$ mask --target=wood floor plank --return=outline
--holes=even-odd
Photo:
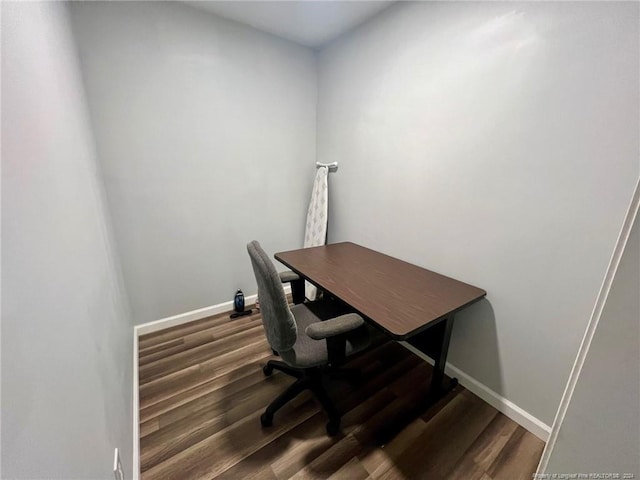
[[[319,423],[316,436],[312,441],[308,439],[300,444],[288,454],[282,456],[271,465],[278,479],[288,479],[302,472],[304,476],[305,468],[335,444],[341,442],[344,437],[354,431],[358,426],[367,421],[395,398],[387,388],[361,401],[356,407],[348,411],[342,418],[342,436],[328,437],[325,429],[326,417]]]
[[[260,340],[254,343],[238,347],[237,349],[200,364],[193,365],[164,376],[140,386],[140,408],[145,408],[177,394],[189,388],[194,388],[225,374],[232,372],[242,364],[261,361],[273,355],[265,340]]]
[[[240,477],[234,477],[235,479],[258,480],[277,480],[273,472],[267,464],[266,466],[256,466],[256,468],[251,470],[251,471]]]
[[[278,479],[288,478],[300,470],[309,462],[337,440],[326,436],[324,413],[319,418],[313,417],[315,421],[315,427],[299,433],[295,429],[288,438],[292,440],[285,445],[280,444],[276,441],[257,452],[247,462],[254,464],[259,464],[266,461],[272,461],[273,457],[280,456],[271,466]],[[372,391],[363,388],[357,389],[350,388],[351,393],[361,396],[355,402],[355,406],[347,411],[342,419],[343,431],[348,430],[364,422],[386,405],[393,399],[393,395],[386,389],[378,388]],[[376,379],[381,378],[385,384],[391,384],[393,378],[398,377],[399,372],[406,371],[406,366],[415,365],[413,356],[406,356],[406,349],[395,350],[404,357],[402,362],[389,369],[388,363],[396,359],[398,355],[391,355],[389,348],[377,352],[387,354],[381,362],[376,363],[368,362],[377,369]],[[241,478],[246,472],[245,465],[241,465],[224,474],[220,478]],[[344,404],[350,403],[347,399]],[[274,421],[278,421],[277,415]]]
[[[282,435],[275,439],[223,472],[216,476],[216,480],[233,480],[246,478],[255,470],[268,465],[278,480],[288,479],[291,475],[276,470],[279,466],[273,464],[286,457],[295,463],[299,457],[304,465],[304,456],[319,449],[318,454],[325,450],[324,443],[331,443],[335,441],[327,436],[324,429],[324,413],[319,411],[317,413],[288,431],[286,435]],[[294,473],[303,467],[294,467]],[[305,446],[307,442],[314,444]]]
[[[151,333],[140,336],[139,341],[139,348],[142,354],[148,348],[202,330],[229,322],[229,313],[222,313],[184,324],[172,327],[156,332]]]
[[[464,453],[498,414],[496,409],[474,396],[477,402],[473,409],[469,410],[468,415],[460,415],[459,421],[447,431],[447,434],[441,437],[442,443],[435,446],[429,450],[429,454],[438,456],[438,463],[432,463],[431,468],[425,469],[425,474],[430,475],[433,471],[432,478],[448,479],[462,457]]]
[[[335,443],[301,470],[291,477],[291,480],[320,479],[325,479],[335,473],[351,459],[355,457],[357,452],[361,451],[362,446],[356,438],[352,434],[348,434],[339,441]]]
[[[404,377],[409,376],[413,376],[414,380],[411,383],[411,388],[403,392],[390,402],[373,417],[370,421],[358,426],[354,434],[362,444],[375,444],[378,434],[386,427],[390,424],[394,424],[397,420],[398,413],[406,410],[412,407],[418,402],[424,399],[427,392],[427,387],[422,384],[421,380],[423,376],[424,365],[418,365],[417,367],[405,373]],[[406,381],[402,378],[397,381]],[[393,384],[388,388],[393,389]]]
[[[287,449],[283,452],[276,452],[275,459],[271,464],[271,468],[278,480],[286,480],[305,467],[307,463],[315,458],[327,449],[329,445],[335,443],[336,439],[327,436],[322,418],[317,419],[313,416],[314,423],[313,428],[309,430],[306,437],[293,437],[293,441],[288,442]],[[320,417],[325,415],[320,411]]]
[[[494,480],[530,480],[535,471],[544,447],[544,442],[520,426],[519,425],[487,472],[488,475]]]
[[[159,422],[155,419],[150,420],[150,421],[140,424],[140,431],[139,429],[140,437],[141,439],[150,434],[158,430],[159,428]]]
[[[192,388],[186,388],[180,391],[176,394],[140,410],[140,420],[141,424],[188,403],[222,388],[238,389],[243,388],[247,384],[261,381],[263,378],[258,362],[251,362],[223,375],[218,376]],[[266,354],[264,358],[269,358]],[[185,406],[185,411],[189,408]]]
[[[278,479],[284,479],[289,478],[304,467],[309,462],[339,439],[326,436],[325,427],[326,419],[323,412],[318,416],[312,418],[314,424],[310,427],[307,422],[294,430],[287,437],[283,437],[268,445],[246,460],[250,464],[254,465],[266,462],[273,462],[271,466]],[[345,413],[342,419],[343,431],[347,431],[365,421],[376,413],[393,399],[393,395],[387,390],[377,390],[373,395],[361,389],[356,391],[362,396],[356,406]],[[241,478],[246,472],[246,465],[239,465],[219,478]],[[386,370],[387,375],[393,375],[393,370]],[[274,421],[279,421],[277,416]],[[383,368],[382,364],[379,368]]]
[[[273,427],[261,428],[259,417],[267,404],[296,379],[279,372],[265,379],[260,368],[274,356],[265,339],[259,314],[233,321],[226,313],[140,337],[140,450],[143,480],[170,479],[271,480],[310,479],[355,480],[359,479],[496,480],[530,478],[541,455],[543,442],[460,386],[421,413],[382,448],[374,443],[380,431],[425,397],[433,368],[393,341],[381,344],[350,361],[348,365],[363,372],[357,382],[334,380],[327,384],[329,394],[342,414],[341,433],[328,438],[325,428],[327,418],[308,391],[290,402],[274,416]]]
[[[372,446],[362,451],[358,456],[359,460],[368,473],[371,478],[375,479],[379,478],[383,475],[390,477],[399,479],[406,478],[400,469],[396,466],[395,459],[405,450],[418,439],[425,430],[427,425],[421,418],[417,418],[403,429],[396,437],[383,448],[376,448]]]
[[[490,423],[467,450],[464,454],[456,467],[448,476],[450,480],[481,480],[502,450],[515,431],[518,425],[507,417],[499,413],[493,419]]]
[[[447,480],[481,480],[486,474],[485,470],[476,463],[475,463],[471,457],[463,456],[458,463],[455,469],[451,472],[447,478]]]
[[[489,469],[515,431],[518,425],[503,414],[498,414],[487,428],[479,437],[469,450],[468,454],[472,456],[475,463],[485,470]]]
[[[457,461],[468,447],[486,427],[496,414],[495,409],[464,391],[457,395],[439,412],[426,424],[427,426],[420,436],[394,459],[394,464],[401,469],[405,477],[414,478],[445,479],[455,466]],[[387,473],[378,471],[371,475],[375,478],[388,478]]]
[[[328,480],[364,480],[368,478],[368,473],[365,469],[360,462],[357,457],[353,457],[333,474],[329,478]]]
[[[352,457],[364,455],[373,447],[372,442],[381,426],[386,425],[389,421],[393,421],[394,415],[398,408],[403,408],[415,401],[426,392],[427,385],[423,385],[424,391],[413,389],[404,392],[401,398],[395,396],[393,392],[398,392],[399,385],[415,385],[425,379],[425,363],[417,366],[394,381],[389,381],[383,391],[390,392],[390,400],[384,403],[375,416],[364,422],[360,420],[349,425],[349,414],[345,415],[346,425],[343,430],[346,436],[297,474],[294,478],[316,478],[331,475]]]
[[[216,414],[223,413],[230,417],[235,412],[248,410],[248,414],[266,407],[269,402],[292,383],[290,378],[282,374],[274,374],[265,382],[261,376],[261,372],[256,372],[256,374],[245,378],[246,382],[237,382],[204,396],[199,397],[182,408],[173,409],[158,417],[159,427],[164,430],[177,423],[177,428],[183,428],[195,416],[206,414]],[[259,388],[255,388],[256,380],[263,382]]]
[[[187,415],[177,418],[159,418],[159,429],[141,438],[141,469],[144,471],[202,440],[214,434],[247,416],[263,410],[272,398],[276,396],[288,386],[289,380],[282,375],[274,375],[267,384],[268,388],[255,389],[250,387],[228,396],[220,396],[205,404],[189,410]]]
[[[157,379],[190,366],[206,362],[220,355],[233,351],[238,344],[264,342],[264,331],[261,325],[257,324],[251,328],[234,333],[225,338],[214,340],[160,359],[145,365],[139,367],[139,372],[140,384],[143,385]]]
[[[269,429],[262,429],[259,421],[260,411],[246,417],[225,429],[180,452],[142,474],[142,478],[166,479],[185,478],[203,479],[212,478],[223,472],[265,445],[282,435],[292,428],[318,412],[316,405],[308,401],[303,407],[290,411],[284,416],[286,421],[280,422]],[[292,410],[285,406],[283,410]]]
[[[412,441],[399,443],[402,439],[401,435],[396,436],[385,448],[386,453],[390,455],[389,461],[383,463],[370,473],[373,479],[406,478],[430,478],[422,476],[422,470],[438,460],[437,456],[427,456],[430,444],[434,442],[434,434],[440,436],[447,433],[448,429],[454,424],[457,416],[465,413],[471,405],[469,401],[465,396],[458,394],[436,415],[428,422],[424,422],[421,417],[418,426],[423,426]],[[416,425],[414,420],[411,425]]]
[[[150,348],[146,354],[140,356],[139,363],[141,367],[159,360],[214,341],[227,338],[231,335],[248,330],[253,327],[261,326],[261,322],[260,318],[255,316],[237,319],[233,322],[196,332],[158,346]]]
[[[148,356],[171,348],[184,342],[183,338],[175,338],[177,339],[170,340],[166,342],[151,346],[150,346],[143,350],[139,350],[139,364],[143,364],[143,360]]]

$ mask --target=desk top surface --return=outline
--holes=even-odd
[[[350,242],[276,253],[276,259],[323,290],[333,295],[376,323],[396,339],[403,340],[424,329],[431,323],[461,309],[485,296],[484,290]]]

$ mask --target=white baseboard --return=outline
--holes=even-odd
[[[503,397],[475,379],[451,364],[447,363],[445,369],[445,373],[451,377],[456,377],[461,385],[471,392],[526,429],[541,439],[546,442],[549,437],[551,429],[548,425],[507,399]],[[405,342],[398,342],[406,348],[432,365],[434,363],[432,359],[411,345]]]
[[[202,308],[143,324],[136,327],[139,336],[151,333],[187,323],[208,317],[233,310],[233,300],[215,305]],[[256,295],[244,297],[247,304],[255,302]]]
[[[233,311],[234,301],[229,301],[206,307],[154,321],[142,324],[135,327],[138,336],[147,334],[208,317],[222,313]],[[257,298],[257,294],[245,296],[245,304],[249,305],[254,304]],[[291,289],[290,285],[282,285],[286,294],[291,294]]]

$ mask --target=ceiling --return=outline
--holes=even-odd
[[[312,48],[319,48],[370,18],[391,5],[394,1],[385,0],[375,1],[323,1],[309,0],[287,1],[266,1],[185,1],[191,6],[211,12],[225,18],[237,21]]]

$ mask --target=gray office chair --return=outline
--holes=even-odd
[[[323,381],[326,376],[345,376],[345,371],[336,369],[351,355],[365,349],[369,344],[369,332],[360,316],[352,312],[324,321],[313,312],[321,312],[316,302],[298,304],[289,308],[280,278],[272,262],[256,240],[247,245],[259,291],[263,324],[268,342],[273,350],[279,354],[283,361],[269,360],[262,370],[267,377],[276,369],[294,377],[298,380],[275,399],[266,409],[261,418],[262,427],[272,426],[273,415],[289,401],[308,388],[319,401],[329,418],[326,428],[329,435],[335,435],[340,429],[340,415],[334,406],[323,386]]]

